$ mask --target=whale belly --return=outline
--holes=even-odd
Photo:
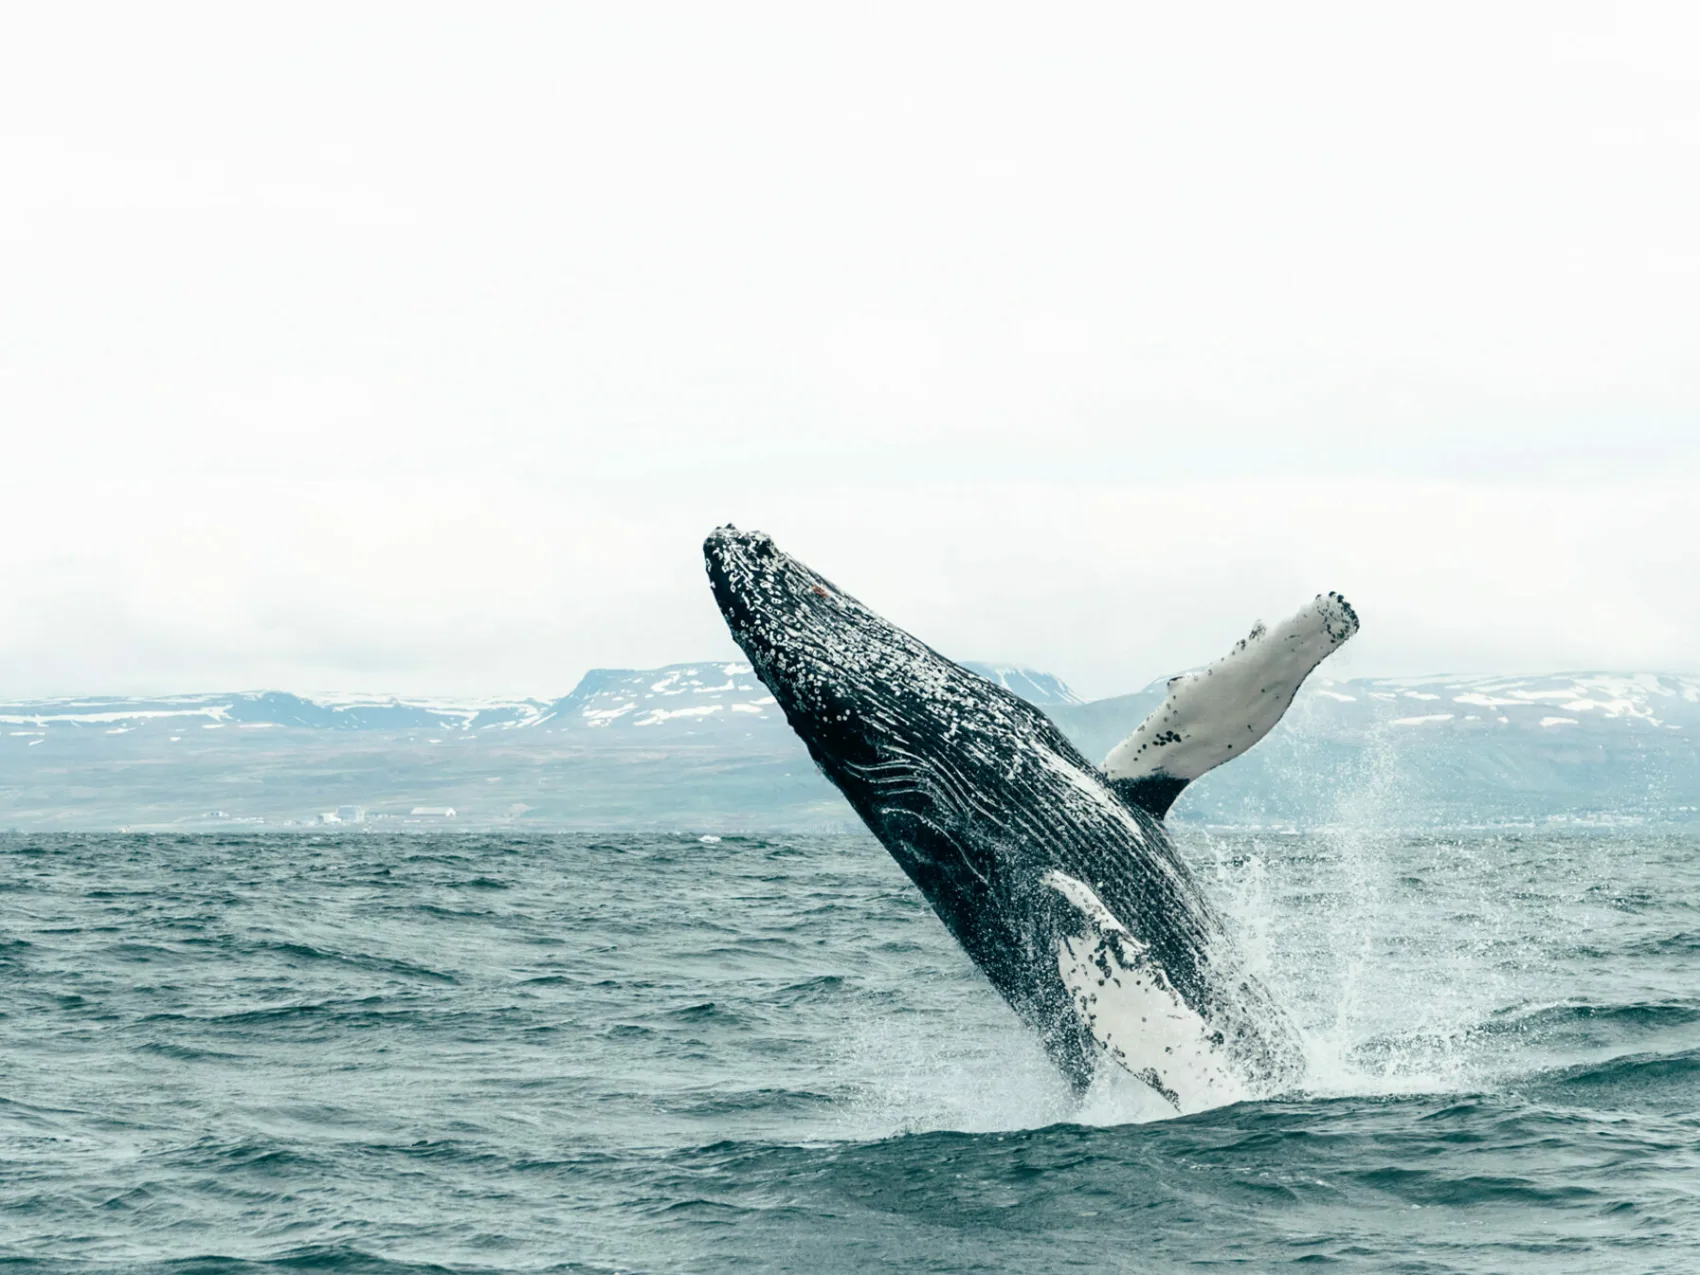
[[[1223,1035],[1180,995],[1149,951],[1106,906],[1091,887],[1061,871],[1047,871],[1043,882],[1071,905],[1076,925],[1057,940],[1057,969],[1083,1029],[1099,1051],[1100,1063],[1113,1064],[1143,1083],[1181,1115],[1241,1101],[1252,1096],[1225,1056]]]

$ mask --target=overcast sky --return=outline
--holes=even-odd
[[[1099,696],[1208,659],[1321,589],[1345,591],[1365,621],[1337,672],[1530,671],[1590,667],[1700,669],[1700,6],[1026,6],[378,6],[13,6],[0,57],[0,695],[236,689],[561,694],[591,665],[640,666],[734,653],[701,576],[700,539],[717,522],[755,526],[949,655],[1034,663]]]

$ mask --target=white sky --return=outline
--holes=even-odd
[[[1096,696],[1217,656],[1259,616],[1274,619],[1322,588],[1345,591],[1366,621],[1339,673],[1700,666],[1700,7],[1345,5],[890,6],[412,5],[13,6],[0,60],[0,695],[277,687],[558,695],[590,665],[644,665],[732,653],[700,571],[700,537],[719,521],[757,527],[949,654],[1038,664]]]

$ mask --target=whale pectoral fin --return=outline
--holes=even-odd
[[[1343,597],[1332,592],[1318,597],[1286,622],[1268,629],[1260,622],[1230,653],[1203,669],[1171,679],[1165,701],[1107,756],[1103,768],[1113,788],[1126,800],[1161,818],[1188,783],[1220,764],[1244,753],[1264,737],[1282,717],[1306,676],[1359,629],[1357,615]]]

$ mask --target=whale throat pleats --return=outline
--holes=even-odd
[[[1332,592],[1320,595],[1291,618],[1271,628],[1260,623],[1226,655],[1204,668],[1170,680],[1164,702],[1105,758],[1103,769],[1113,788],[1124,799],[1161,818],[1188,784],[1222,763],[1244,754],[1270,731],[1283,716],[1307,675],[1358,630],[1358,616],[1344,598]]]

